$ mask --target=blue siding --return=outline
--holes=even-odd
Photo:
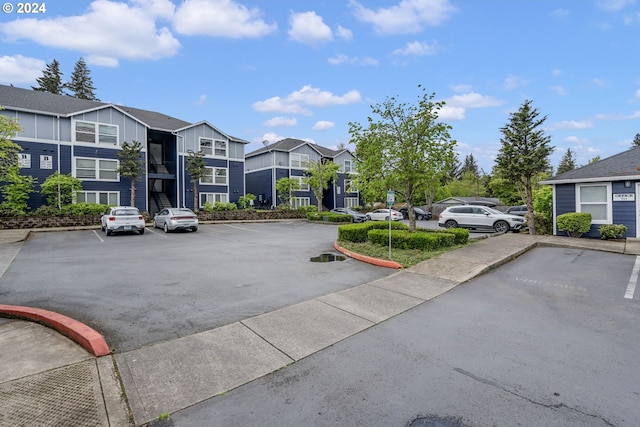
[[[627,232],[624,237],[635,237],[637,224],[636,205],[638,202],[638,194],[635,195],[636,202],[624,201],[613,201],[612,207],[613,213],[613,224],[624,224],[627,228]],[[622,181],[612,182],[612,194],[635,194],[635,182],[632,182],[631,188],[625,188]],[[599,233],[597,233],[597,237],[599,237]]]
[[[255,195],[257,199],[255,200],[256,207],[270,207],[273,203],[273,196],[271,193],[273,187],[272,178],[272,169],[263,170],[254,172],[250,172],[245,175],[245,183],[246,193],[250,193]]]
[[[234,203],[238,202],[239,198],[244,195],[244,163],[236,161],[229,161],[228,177],[229,181],[229,201]]]

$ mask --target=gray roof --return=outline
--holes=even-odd
[[[51,93],[26,89],[3,85],[0,85],[0,106],[10,109],[14,109],[22,111],[28,111],[65,116],[69,116],[80,112],[112,105],[126,112],[147,125],[152,129],[172,131],[189,126],[191,123],[161,113],[113,104],[80,99],[69,96],[52,94]]]
[[[284,139],[260,148],[246,155],[245,157],[250,157],[258,155],[265,152],[276,151],[289,152],[302,145],[306,144],[318,151],[323,157],[332,158],[336,156],[340,151],[337,151],[302,140],[293,138],[286,138]]]
[[[633,147],[633,148],[591,164],[560,174],[542,182],[546,184],[558,184],[566,182],[590,182],[631,179],[636,179],[640,178],[640,147]]]

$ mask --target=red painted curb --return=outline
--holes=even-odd
[[[11,317],[34,321],[45,325],[54,329],[72,340],[97,357],[110,354],[110,350],[103,336],[93,329],[86,325],[78,321],[58,313],[53,312],[42,309],[20,306],[4,305],[0,304],[0,313]]]
[[[340,252],[350,257],[364,262],[383,267],[399,269],[403,268],[402,265],[394,261],[380,259],[363,255],[346,250],[348,249],[343,248],[334,242],[334,248]]]

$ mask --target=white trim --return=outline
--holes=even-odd
[[[227,193],[215,192],[199,192],[198,197],[198,203],[200,208],[204,207],[205,203],[209,202],[210,201],[206,199],[212,198],[213,200],[214,201],[210,203],[214,206],[216,202],[218,202],[216,199],[217,197],[215,196],[223,196],[226,198],[226,202],[219,202],[221,203],[229,203],[229,194]],[[202,204],[202,197],[205,196],[205,201],[206,202]]]
[[[79,119],[71,119],[71,141],[74,143],[94,145],[99,145],[111,147],[120,147],[120,132],[119,125],[112,124]],[[81,141],[77,140],[77,132],[78,134],[77,125],[79,123],[84,123],[89,124],[94,126],[93,133],[93,137],[94,141]],[[114,143],[108,142],[100,142],[100,126],[106,126],[115,128],[115,139],[116,139]],[[90,134],[85,132],[84,134]]]
[[[86,194],[90,193],[95,195],[96,200],[95,204],[100,204],[99,198],[101,193],[107,194],[108,199],[110,194],[115,194],[117,199],[116,203],[113,204],[115,206],[120,206],[120,191],[108,191],[94,190],[96,191],[90,190],[82,190],[76,192],[76,195],[79,194],[85,194],[85,198],[86,198]],[[76,203],[80,203],[81,202],[77,202],[77,196],[76,197]],[[107,203],[108,205],[112,205],[108,203]]]
[[[229,177],[228,168],[217,167],[211,166],[206,166],[206,169],[211,170],[211,176],[212,182],[203,182],[201,178],[199,180],[199,185],[213,185],[228,186],[229,184]],[[216,180],[216,171],[218,171],[219,170],[224,170],[225,172],[225,183],[219,183],[215,182]]]
[[[591,224],[612,224],[613,219],[612,198],[612,186],[611,182],[593,182],[595,183],[581,184],[575,184],[575,202],[576,212],[582,212],[581,208],[580,191],[581,187],[597,187],[604,186],[606,189],[606,214],[607,218],[604,220],[598,220],[592,219]],[[596,203],[594,202],[593,204],[601,205],[603,202]]]
[[[76,156],[72,156],[72,175],[82,181],[91,181],[114,182],[119,182],[120,180],[119,173],[117,173],[117,170],[119,166],[119,162],[117,159],[99,158],[82,157]],[[76,160],[89,160],[94,161],[95,178],[86,178],[77,176]],[[106,161],[115,162],[116,164],[116,179],[101,179],[100,176],[99,161]],[[83,169],[89,169],[87,168],[80,168]]]
[[[582,178],[570,179],[554,180],[550,180],[540,181],[539,184],[551,185],[566,184],[592,183],[618,181],[633,181],[640,180],[640,175],[627,175],[623,176],[610,176],[604,177]]]
[[[557,203],[556,186],[552,186],[552,209],[553,235],[557,235],[557,220],[556,222],[557,214]]]
[[[640,182],[636,182],[635,185],[635,192],[636,196],[635,201],[635,218],[636,238],[640,238],[640,196],[639,198],[640,192]]]

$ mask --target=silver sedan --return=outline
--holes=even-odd
[[[199,223],[197,216],[192,210],[185,208],[172,208],[168,209],[163,209],[154,216],[154,228],[162,228],[165,233],[181,229],[182,230],[188,230],[197,231]]]

